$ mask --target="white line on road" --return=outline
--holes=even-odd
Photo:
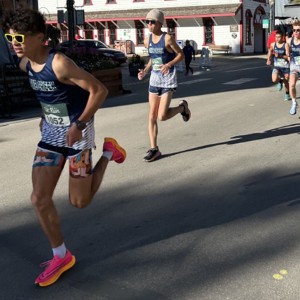
[[[258,79],[256,78],[242,78],[240,79],[239,79],[223,83],[223,84],[232,85],[237,85],[252,81]]]
[[[195,83],[209,80],[212,80],[212,78],[205,78],[203,79],[198,79],[182,82],[180,82],[179,85],[185,84],[186,85]]]
[[[238,72],[248,70],[257,69],[269,67],[271,66],[264,65],[262,66],[247,68],[232,70],[224,71],[224,73],[227,72]]]

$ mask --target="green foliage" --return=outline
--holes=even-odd
[[[141,58],[142,57],[136,54],[134,54],[129,60],[129,66],[135,66],[144,67],[145,65],[145,59]]]

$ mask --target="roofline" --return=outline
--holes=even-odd
[[[200,14],[202,13],[178,15],[175,13],[169,15],[166,13],[170,12],[170,8],[162,8],[163,11],[166,11],[165,16],[165,20],[174,19],[202,18],[215,17],[226,17],[235,16],[242,7],[242,3],[237,4],[230,4],[224,5],[224,8],[228,7],[232,8],[236,7],[235,11],[230,12],[226,13],[208,13]],[[135,13],[135,16],[124,17],[115,17],[111,16],[107,17],[90,17],[88,16],[97,12],[85,12],[85,22],[106,21],[125,21],[144,20],[147,10],[143,9],[138,10],[130,10],[130,13]],[[57,22],[57,20],[52,20],[54,19],[50,18],[55,16],[53,14],[49,19],[53,19],[46,22],[52,24]],[[206,7],[219,6],[217,5],[207,5]],[[189,9],[196,8],[201,8],[196,6],[194,7],[189,7]],[[180,6],[178,10],[180,14]],[[116,15],[119,11],[116,11]],[[201,6],[202,8],[206,6]],[[136,16],[137,12],[138,16]]]

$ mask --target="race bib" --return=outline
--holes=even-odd
[[[296,65],[300,65],[300,56],[295,56],[294,59]]]
[[[286,68],[288,67],[288,63],[285,59],[281,58],[277,58],[275,62],[274,61],[274,66],[276,66],[282,68]]]
[[[156,71],[160,70],[160,66],[163,64],[162,59],[161,57],[157,58],[152,59],[152,68],[155,72]]]
[[[70,125],[70,119],[69,117],[67,108],[65,103],[53,104],[46,104],[41,102],[41,104],[46,122],[52,125],[57,126],[66,126]]]

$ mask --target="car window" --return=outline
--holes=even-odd
[[[99,48],[109,48],[104,44],[102,43],[97,41],[96,43],[96,47]]]
[[[68,41],[66,41],[62,43],[61,42],[61,46],[65,47],[69,47],[70,46],[70,42]]]
[[[79,41],[81,40],[77,41],[77,46],[81,47],[96,48],[95,43],[92,41]]]

